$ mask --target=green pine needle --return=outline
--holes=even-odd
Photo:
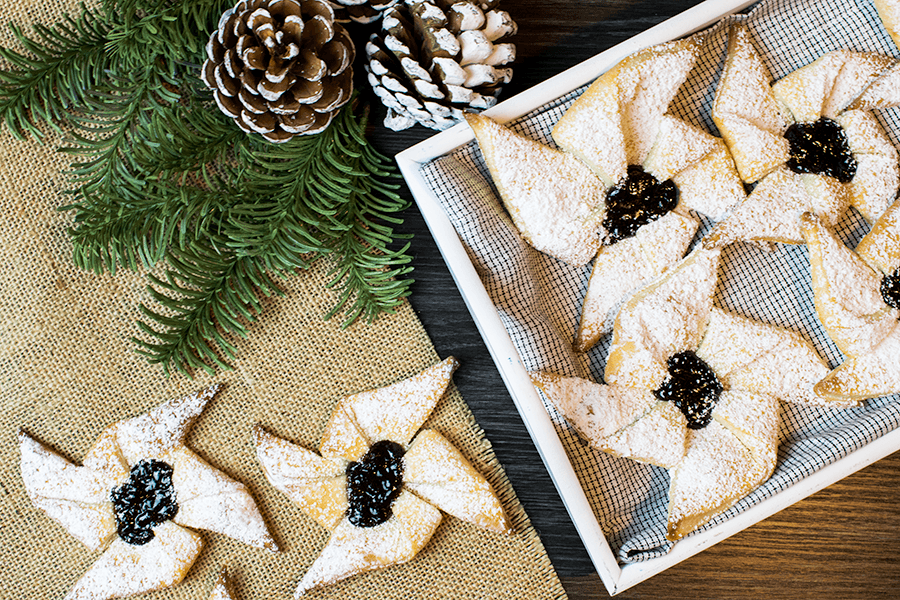
[[[16,25],[11,25],[12,32],[25,49],[24,53],[0,47],[0,55],[10,66],[0,71],[0,115],[8,130],[19,140],[31,135],[42,140],[43,134],[35,123],[44,122],[57,132],[61,132],[60,123],[68,121],[71,111],[84,105],[88,94],[103,78],[111,63],[104,47],[109,26],[102,18],[82,5],[82,12],[77,20],[66,15],[64,21],[51,27],[35,24],[33,37],[27,37]]]
[[[211,374],[217,369],[230,369],[228,362],[235,357],[236,348],[228,336],[247,337],[247,324],[255,321],[262,309],[259,293],[269,296],[281,293],[269,276],[251,259],[237,257],[232,253],[201,243],[195,243],[188,249],[172,251],[167,258],[170,266],[164,279],[149,274],[151,285],[147,288],[152,298],[162,308],[155,310],[142,303],[141,311],[154,325],[139,321],[139,326],[147,339],[134,338],[138,351],[152,363],[160,364],[168,375],[173,368],[187,375],[199,368]]]
[[[41,123],[67,136],[61,150],[74,157],[69,171],[72,201],[61,210],[73,211],[73,259],[78,266],[99,273],[167,265],[164,276],[147,275],[149,301],[141,304],[140,336],[133,338],[138,352],[170,374],[227,369],[238,354],[238,344],[263,311],[262,298],[281,294],[275,279],[301,273],[320,257],[332,256],[335,264],[328,286],[335,290],[335,305],[323,318],[341,315],[342,326],[395,310],[410,293],[408,236],[394,232],[408,203],[396,194],[398,173],[392,162],[375,151],[365,139],[366,113],[357,114],[351,101],[324,132],[276,145],[246,134],[218,110],[198,77],[207,40],[232,0],[102,0],[99,7],[50,27],[36,26],[30,38],[12,26],[25,51],[0,50],[8,67],[0,69],[0,120],[17,137],[42,137]]]

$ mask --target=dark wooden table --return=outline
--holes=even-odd
[[[861,598],[900,598],[900,453],[895,454],[617,596],[623,598],[792,598],[842,599]],[[413,205],[406,213],[402,231],[415,234],[412,244],[415,272],[411,303],[441,356],[455,355],[462,363],[454,379],[497,453],[572,600],[609,597],[577,534],[418,209]],[[501,8],[508,10],[519,25],[514,81],[504,90],[503,99],[522,91],[698,3],[691,0],[504,0]],[[390,156],[434,134],[420,125],[404,132],[390,132],[381,126],[382,111],[373,110],[371,140],[380,151]],[[412,199],[405,186],[401,193]]]

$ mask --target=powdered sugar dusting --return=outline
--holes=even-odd
[[[346,472],[348,461],[341,457],[323,458],[311,451],[274,436],[257,426],[255,430],[257,458],[269,483],[288,497],[305,513],[328,530],[333,529],[344,515],[348,506]]]
[[[895,0],[873,0],[879,15],[885,27],[899,47],[900,45],[900,3]]]
[[[749,196],[735,208],[727,218],[716,225],[703,241],[709,247],[722,247],[738,240],[755,241],[776,241],[786,243],[802,243],[799,218],[802,213],[813,210],[812,200],[801,180],[801,176],[793,173],[784,167],[782,167],[760,181]]]
[[[172,586],[180,582],[187,573],[201,549],[202,543],[200,536],[170,522],[166,522],[154,528],[155,537],[145,545],[135,546],[116,538],[102,555],[80,579],[63,600],[95,600],[99,598],[113,598],[127,596]]]
[[[605,186],[597,176],[574,156],[518,135],[486,117],[469,115],[468,119],[474,130],[481,149],[505,207],[525,240],[536,249],[575,266],[582,266],[593,258],[600,246],[600,225],[603,217]]]
[[[789,158],[789,151],[786,141],[780,142],[776,153],[772,154],[776,147],[771,146],[769,140],[782,140],[783,134],[791,122],[790,116],[785,114],[770,88],[771,77],[750,39],[749,31],[743,26],[734,26],[730,32],[728,52],[724,70],[718,84],[713,110],[713,118],[721,133],[731,149],[738,171],[744,180],[750,182],[756,181]],[[766,135],[750,138],[741,130],[758,129]]]
[[[458,364],[455,358],[450,357],[414,376],[388,386],[349,396],[345,399],[345,405],[352,413],[355,423],[371,442],[382,440],[392,440],[406,447],[415,433],[425,421],[434,407],[443,395]]]
[[[900,165],[898,165],[898,153],[873,115],[869,111],[849,110],[839,116],[838,121],[844,130],[852,153],[857,162],[857,170],[849,185],[851,204],[857,208],[869,222],[873,222],[881,216],[892,202],[900,185]]]
[[[676,212],[683,213],[685,207],[696,211],[707,216],[715,222],[724,218],[728,212],[747,196],[732,157],[724,141],[716,137],[714,150],[697,163],[674,175],[673,180],[680,192],[680,204],[685,206],[676,208]]]
[[[604,385],[576,377],[565,377],[550,373],[531,373],[531,379],[583,437],[600,449],[605,438],[634,422],[656,405],[657,401],[650,391],[646,389]]]
[[[677,118],[669,116],[663,116],[660,120],[658,132],[646,157],[642,163],[645,169],[661,182],[671,178],[691,165],[701,160],[716,148],[717,138]]]
[[[381,525],[369,528],[359,528],[352,525],[346,517],[335,528],[326,546],[299,583],[294,597],[302,597],[307,590],[320,586],[328,585],[344,578],[367,571],[402,563],[412,559],[431,537],[441,520],[441,512],[409,492],[403,491],[393,504],[393,516]]]
[[[21,458],[20,468],[25,489],[34,506],[42,510],[74,537],[92,550],[100,550],[116,532],[116,526],[112,505],[109,499],[109,491],[115,482],[107,481],[98,473],[86,467],[78,467],[51,451],[23,432],[19,432]]]
[[[711,313],[708,328],[696,354],[716,372],[720,381],[726,389],[744,390],[768,395],[783,401],[825,405],[827,401],[814,395],[812,391],[813,385],[828,373],[828,368],[812,346],[798,333],[758,322],[735,315],[714,307]]]
[[[460,452],[442,436],[433,430],[423,430],[416,437],[404,457],[403,487],[413,492],[439,509],[460,519],[499,533],[509,533],[509,528],[501,506],[485,478],[474,469]]]
[[[850,106],[850,108],[870,109],[875,108],[887,108],[900,105],[900,62],[896,62],[891,68],[886,70],[874,81],[865,90]]]
[[[868,352],[886,336],[897,321],[900,311],[890,308],[884,301],[880,292],[882,275],[867,265],[852,251],[836,238],[832,232],[811,215],[804,216],[804,230],[810,254],[812,280],[816,307],[823,324],[831,337],[842,351],[854,356]]]
[[[874,268],[886,274],[890,274],[900,267],[900,199],[892,204],[876,222],[868,234],[861,240],[856,249],[856,254]]]
[[[778,401],[774,396],[743,391],[724,391],[713,412],[713,418],[731,430],[758,459],[765,458],[774,469],[775,456],[778,443],[779,413],[780,406]]]
[[[694,64],[702,37],[695,37],[654,47],[636,54],[633,59],[626,59],[618,79],[619,89],[619,99],[626,150],[627,164],[643,164],[658,134],[663,116]]]
[[[876,347],[866,354],[850,357],[816,386],[817,393],[841,399],[861,400],[886,395],[900,391],[900,368],[897,363],[900,358],[900,323],[895,323],[893,329]]]
[[[673,472],[670,489],[669,522],[669,539],[675,540],[705,523],[713,516],[729,507],[768,477],[766,470],[754,460],[753,454],[730,432],[714,419],[706,428],[689,431],[687,452],[683,461]]]
[[[672,212],[639,228],[634,236],[620,240],[609,246],[604,246],[596,257],[583,304],[580,324],[576,342],[576,350],[584,352],[596,343],[600,337],[611,329],[616,310],[629,293],[663,273],[667,268],[682,258],[699,225],[695,219]]]
[[[211,466],[190,450],[181,445],[166,457],[174,472],[172,479],[176,492],[176,500],[179,507],[173,521],[184,526],[218,532],[252,546],[276,551],[277,547],[268,532],[256,505],[246,486],[232,479]]]
[[[870,52],[855,52],[844,50],[837,50],[823,55],[811,63],[792,72],[772,86],[773,93],[792,113],[797,122],[812,122],[823,116],[833,119],[850,105],[893,61],[890,57]]]
[[[626,143],[622,126],[622,118],[620,110],[618,88],[616,80],[618,69],[613,69],[600,77],[582,94],[557,122],[552,131],[552,137],[560,147],[573,154],[590,167],[602,180],[607,187],[612,187],[627,175]]]
[[[223,570],[220,574],[210,593],[209,600],[236,600],[236,596],[232,592],[227,576],[226,572]]]
[[[897,153],[874,117],[852,108],[869,108],[879,104],[856,99],[872,84],[892,79],[895,59],[875,52],[833,51],[792,72],[770,87],[768,74],[744,26],[738,26],[732,30],[725,70],[718,86],[713,117],[730,149],[742,178],[749,182],[762,180],[752,194],[707,237],[707,245],[722,245],[739,240],[802,243],[797,219],[799,212],[810,211],[822,218],[828,226],[834,226],[851,203],[870,221],[879,217],[895,196],[900,180]],[[790,178],[783,166],[790,158],[790,147],[783,135],[788,123],[815,123],[821,116],[836,120],[846,132],[851,153],[858,163],[855,175],[849,183],[844,184],[831,177],[815,174],[804,174]],[[891,92],[899,103],[900,92]],[[795,191],[786,188],[791,185],[801,188]]]
[[[635,295],[622,309],[617,317],[612,347],[607,367],[606,378],[608,382],[624,384],[619,378],[630,380],[635,376],[628,364],[616,365],[613,354],[623,355],[618,359],[627,362],[627,355],[637,348],[647,351],[657,363],[664,365],[669,357],[678,352],[696,348],[705,329],[712,302],[712,295],[715,288],[719,251],[698,248],[660,279]]]
[[[805,216],[804,229],[810,253],[812,276],[817,311],[828,333],[843,352],[849,356],[846,361],[815,386],[816,393],[838,400],[855,401],[900,392],[900,310],[885,304],[880,292],[882,273],[867,265],[860,256],[842,244],[831,231],[812,217]],[[888,210],[858,246],[873,265],[891,264],[900,251],[896,246],[884,247],[896,238],[896,204]]]
[[[600,448],[614,455],[626,457],[641,462],[655,465],[665,468],[671,468],[677,466],[683,458],[686,450],[686,419],[679,409],[669,402],[657,402],[652,408],[633,423],[601,441]]]
[[[180,398],[173,399],[143,415],[122,422],[117,425],[117,442],[129,465],[133,465],[143,459],[162,457],[164,453],[181,444],[189,428],[200,414],[207,403],[219,389],[220,385],[214,385],[206,389]]]
[[[752,183],[759,181],[790,160],[790,144],[781,134],[776,134],[757,126],[749,120],[733,114],[725,113],[716,115],[716,123],[729,148],[739,174],[745,182]]]

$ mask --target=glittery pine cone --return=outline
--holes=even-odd
[[[407,0],[384,12],[381,33],[372,35],[366,46],[368,79],[374,91],[388,108],[385,126],[395,130],[405,129],[417,123],[436,130],[445,129],[462,120],[464,110],[481,111],[496,104],[502,85],[509,82],[512,76],[510,65],[515,59],[515,46],[510,43],[496,43],[515,34],[518,28],[507,12],[495,10],[496,0],[486,2],[464,1],[452,3],[446,0]]]
[[[354,45],[343,27],[335,22],[333,8],[324,0],[242,0],[223,14],[207,45],[207,57],[202,70],[202,79],[214,93],[219,108],[247,132],[257,132],[271,142],[282,143],[297,135],[315,134],[326,128],[336,113],[349,99],[353,88],[352,63],[355,54]]]
[[[379,19],[384,11],[396,4],[400,0],[328,0],[335,12],[335,19],[339,22],[348,22],[353,21],[358,23],[367,24],[371,23]]]

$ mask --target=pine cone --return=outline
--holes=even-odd
[[[498,1],[479,2],[468,0],[452,3],[447,0],[406,0],[384,12],[381,35],[373,34],[366,46],[368,79],[374,91],[388,108],[385,126],[395,130],[405,129],[417,123],[441,131],[463,119],[462,110],[480,111],[495,105],[502,85],[511,81],[512,68],[498,68],[510,64],[515,58],[515,46],[510,43],[493,43],[516,34],[517,26],[506,12],[492,9]]]
[[[355,54],[354,45],[343,27],[335,22],[333,8],[324,0],[242,0],[221,16],[218,28],[210,37],[202,77],[207,86],[212,89],[219,108],[246,131],[259,133],[271,142],[285,142],[295,135],[310,135],[322,131],[340,108],[349,100],[353,88],[352,63]]]
[[[339,22],[347,22],[352,21],[364,24],[368,24],[377,20],[385,10],[395,5],[400,0],[328,0],[335,12],[335,19]]]

